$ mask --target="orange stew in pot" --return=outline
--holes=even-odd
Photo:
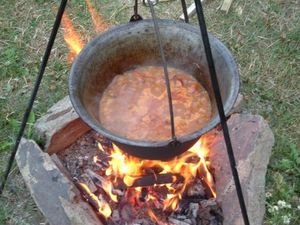
[[[150,141],[161,141],[171,139],[171,130],[168,100],[163,68],[158,66],[144,66],[128,71],[123,74],[116,76],[104,92],[99,105],[99,115],[102,126],[113,133],[133,140]],[[181,70],[173,68],[168,68],[173,103],[175,127],[175,133],[178,138],[196,131],[203,127],[211,119],[211,106],[209,96],[207,92],[201,84],[192,76]]]

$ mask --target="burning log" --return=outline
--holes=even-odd
[[[105,179],[101,176],[96,173],[90,169],[86,169],[86,173],[90,176],[94,183],[99,187],[101,187],[105,181]]]
[[[115,190],[113,186],[109,181],[105,180],[106,179],[102,177],[96,173],[89,169],[86,170],[86,171],[89,176],[90,176],[94,183],[96,185],[111,198],[114,202],[118,202],[117,195],[124,195],[119,191]]]
[[[124,181],[120,180],[116,186],[117,190],[135,187],[144,187],[162,184],[177,183],[181,183],[184,181],[184,177],[178,174],[150,174],[152,175],[148,175],[140,177],[135,178],[131,177],[128,179],[133,179],[133,182],[131,186],[127,185]],[[102,187],[105,182],[106,182],[105,179],[96,173],[89,169],[86,170],[86,171],[93,181],[98,187]]]
[[[98,166],[103,169],[107,169],[109,165],[108,160],[111,159],[107,156],[105,156],[106,160],[100,160],[99,157],[95,156],[93,160],[94,164]]]
[[[102,222],[105,222],[105,218],[106,220],[112,213],[112,211],[109,205],[100,194],[99,198],[89,190],[87,186],[83,183],[79,182],[77,178],[74,178],[73,181],[76,187],[77,187],[81,194],[84,199],[100,214],[99,220],[100,218]]]
[[[181,183],[184,181],[184,177],[178,174],[153,174],[151,175],[147,175],[139,177],[127,177],[130,181],[125,183],[125,181],[120,181],[118,185],[116,186],[120,189],[123,189],[135,187],[145,187],[163,184],[170,184],[177,183]],[[123,180],[126,180],[126,176],[125,179]]]
[[[80,176],[80,180],[82,180],[88,187],[91,192],[93,192],[93,193],[97,191],[97,188],[94,183],[91,177],[87,174],[83,174]]]

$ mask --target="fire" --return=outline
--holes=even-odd
[[[101,176],[92,170],[87,171],[88,175],[97,180],[97,184],[102,190],[98,197],[89,190],[88,186],[81,182],[79,184],[84,191],[93,201],[93,205],[103,217],[109,218],[112,213],[110,205],[113,202],[117,204],[124,200],[133,206],[137,207],[141,207],[145,209],[151,219],[158,224],[164,225],[165,223],[158,220],[157,217],[152,209],[155,208],[170,212],[176,211],[179,207],[180,201],[188,188],[192,185],[194,181],[201,179],[202,185],[206,189],[208,197],[216,197],[216,194],[213,177],[208,168],[209,163],[206,159],[210,150],[206,146],[205,138],[197,141],[195,145],[191,147],[188,151],[170,161],[166,162],[157,160],[143,160],[123,153],[119,147],[113,144],[111,148],[105,151],[102,145],[98,142],[98,148],[102,155],[106,154],[109,160]],[[103,162],[95,156],[94,163]],[[159,189],[164,191],[156,191]]]
[[[62,18],[62,24],[64,35],[64,39],[68,46],[70,51],[67,57],[68,61],[71,63],[80,52],[82,48],[83,48],[85,44],[83,40],[81,38],[79,32],[77,32],[74,26],[72,21],[66,11],[65,12]]]
[[[105,31],[109,26],[103,19],[99,13],[96,10],[93,6],[90,0],[86,0],[86,1],[88,8],[90,14],[94,25],[94,27],[97,33],[99,33]]]
[[[200,177],[205,187],[209,189],[211,197],[216,197],[216,193],[213,178],[208,168],[208,164],[206,160],[209,150],[205,145],[205,139],[201,139],[186,152],[180,156],[170,161],[166,162],[155,160],[143,160],[123,153],[114,143],[111,148],[109,165],[105,172],[105,181],[102,181],[103,188],[107,194],[114,202],[118,202],[117,196],[113,194],[115,189],[119,184],[121,179],[123,187],[127,188],[128,201],[134,204],[138,204],[143,189],[139,185],[142,181],[146,182],[145,187],[147,191],[145,198],[146,206],[148,210],[149,217],[156,221],[154,212],[150,210],[151,206],[147,207],[147,204],[152,204],[156,207],[168,211],[175,211],[178,209],[180,201],[185,191],[194,180],[196,177]],[[156,187],[164,187],[168,192],[165,196],[163,202],[158,202],[155,190]],[[165,179],[167,184],[160,183],[160,179]],[[99,142],[99,150],[103,152],[104,150]]]
[[[163,208],[166,210],[175,210],[179,207],[179,202],[182,197],[182,195],[190,183],[194,180],[197,175],[199,175],[210,191],[213,197],[216,197],[216,193],[212,176],[208,169],[205,158],[209,151],[204,144],[204,140],[201,139],[185,153],[179,157],[176,158],[171,161],[166,162],[155,160],[142,160],[125,154],[115,145],[113,145],[113,151],[111,155],[110,167],[106,171],[106,175],[112,175],[116,177],[122,177],[125,184],[130,188],[138,178],[145,176],[145,170],[151,168],[161,168],[161,171],[157,174],[180,174],[184,179],[184,180],[180,187],[175,188],[170,184],[165,185],[169,192],[163,204]],[[191,159],[195,159],[199,161],[188,163]]]
[[[94,193],[91,192],[86,184],[80,182],[79,184],[89,196],[93,201],[95,205],[94,207],[98,209],[98,212],[106,218],[109,218],[112,213],[112,211],[108,203],[103,199],[102,195],[101,194],[98,198]]]
[[[75,29],[74,25],[67,12],[65,10],[65,12],[62,18],[62,24],[64,36],[64,39],[70,51],[67,57],[68,62],[72,63],[77,56],[85,45],[85,42],[81,37],[80,33]],[[92,4],[90,0],[86,0],[87,6],[96,31],[98,33],[105,31],[109,26],[103,19],[100,14],[96,11]]]

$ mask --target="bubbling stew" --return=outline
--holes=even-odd
[[[132,140],[149,141],[163,141],[171,139],[171,130],[168,97],[165,83],[163,67],[157,66],[145,66],[133,69],[115,77],[104,92],[100,100],[99,109],[99,118],[103,127],[115,134]],[[176,136],[179,137],[192,133],[202,128],[211,119],[211,105],[208,93],[202,85],[192,76],[181,70],[168,67],[174,115],[175,131]]]

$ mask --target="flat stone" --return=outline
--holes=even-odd
[[[89,204],[83,201],[78,190],[71,181],[69,181],[53,162],[48,154],[43,152],[35,142],[31,140],[27,140],[23,139],[19,147],[16,157],[17,164],[28,188],[37,205],[51,225],[73,225],[88,224],[103,225],[99,220]]]
[[[265,178],[268,164],[274,142],[274,136],[266,121],[261,116],[246,114],[233,114],[228,121],[228,125],[240,180],[251,225],[262,225],[265,211]],[[223,133],[215,129],[205,136],[211,150],[209,155],[212,165],[215,170],[215,174],[217,194],[217,199],[222,205],[224,220],[224,225],[239,225],[243,224],[241,212],[237,196],[226,148],[223,137]]]
[[[56,153],[64,149],[76,141],[80,137],[85,133],[91,129],[91,128],[84,123],[79,117],[73,108],[68,95],[49,109],[45,115],[38,119],[34,126],[34,130],[40,139],[45,142],[45,150],[50,154]]]

